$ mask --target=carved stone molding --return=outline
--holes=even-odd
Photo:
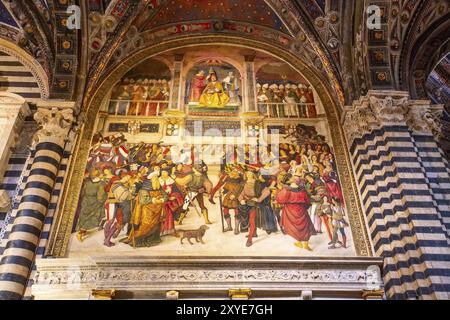
[[[220,258],[214,259],[153,258],[123,257],[107,257],[103,258],[59,259],[45,259],[37,260],[37,271],[32,289],[35,299],[61,299],[75,296],[88,298],[93,290],[109,290],[113,288],[118,291],[125,291],[134,293],[159,292],[164,295],[170,290],[198,290],[204,292],[211,290],[226,290],[243,287],[250,288],[254,291],[265,290],[313,290],[362,292],[373,287],[382,288],[381,276],[373,266],[380,266],[383,261],[379,258],[313,259],[291,259],[265,260],[239,259],[235,261]]]
[[[39,128],[34,137],[34,142],[37,143],[47,142],[51,142],[55,143],[59,145],[63,145],[65,140],[68,138],[69,132],[71,130],[74,119],[73,113],[73,109],[66,109],[60,110],[56,108],[51,109],[39,108],[37,112],[35,113],[34,118],[38,124]]]

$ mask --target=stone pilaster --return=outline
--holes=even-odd
[[[11,232],[0,265],[0,300],[7,299],[21,299],[34,261],[36,249],[38,245],[58,171],[63,154],[65,144],[73,124],[73,110],[53,108],[49,109],[39,108],[34,117],[40,128],[34,138],[35,154],[31,169]]]
[[[384,258],[384,278],[387,297],[391,299],[448,299],[450,290],[450,276],[447,271],[450,267],[450,256],[448,224],[450,198],[445,192],[450,185],[448,165],[437,144],[435,137],[439,131],[435,121],[434,111],[426,101],[410,101],[408,93],[391,91],[370,91],[368,95],[347,108],[343,123],[349,145],[355,173],[367,219],[369,229],[376,253]]]
[[[181,86],[182,82],[182,72],[184,56],[179,54],[175,56],[174,68],[172,74],[172,82],[173,80],[172,86],[171,99],[170,108],[169,112],[176,111],[181,111],[185,108],[183,107],[184,102],[181,98],[182,88]]]
[[[256,88],[254,70],[255,70],[254,65],[254,56],[245,56],[245,78],[244,97],[245,113],[257,113],[256,100]]]

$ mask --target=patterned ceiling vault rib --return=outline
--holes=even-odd
[[[88,83],[85,94],[85,101],[88,100],[93,89],[103,72],[117,47],[122,41],[127,31],[138,15],[145,10],[151,10],[159,5],[159,1],[156,2],[152,0],[150,4],[136,1],[130,2],[127,0],[119,0],[115,5],[111,13],[115,14],[120,19],[116,27],[114,35],[109,36],[104,43],[100,53],[92,64],[98,66],[90,70],[88,77]]]
[[[391,71],[391,64],[389,44],[390,13],[393,2],[377,1],[372,1],[366,0],[365,2],[363,23],[364,23],[364,37],[367,47],[367,58],[370,86],[375,89],[386,89],[393,88],[394,83]],[[382,16],[381,19],[381,29],[369,30],[364,22],[368,17],[367,12],[368,5],[376,5],[380,7]]]
[[[450,52],[449,48],[446,48],[447,54],[435,67],[428,77],[425,85],[427,92],[434,102],[440,104],[444,104],[444,114],[442,120],[442,133],[440,141],[441,142],[441,146],[446,153],[448,159],[450,156]],[[450,46],[450,41],[448,41],[448,46]]]
[[[446,1],[437,0],[433,1],[428,1],[417,14],[415,20],[411,24],[409,32],[404,42],[397,72],[399,75],[399,84],[402,90],[409,90],[414,98],[426,99],[428,95],[426,91],[425,84],[428,75],[434,66],[432,62],[436,63],[446,53],[439,55],[443,46],[450,37],[450,4]]]
[[[401,82],[398,71],[400,67],[400,63],[403,50],[407,38],[410,34],[410,30],[413,25],[418,15],[425,6],[427,1],[398,0],[393,2],[390,11],[386,12],[389,14],[389,30],[390,42],[389,44],[391,65],[393,70],[393,82],[395,87],[399,88]]]
[[[102,53],[101,51],[109,37],[114,37],[120,29],[118,23],[123,17],[130,4],[130,0],[117,0],[116,2],[110,3],[101,3],[98,1],[89,1],[88,6],[88,20],[89,32],[88,30],[89,38],[89,60],[91,64],[96,62],[95,59]]]
[[[69,16],[66,9],[71,5],[76,4],[76,1],[72,0],[57,0],[53,2],[52,18],[54,23],[55,63],[54,72],[52,80],[52,92],[51,97],[58,99],[71,99],[73,95],[76,82],[76,77],[78,65],[78,53],[79,47],[78,30],[71,30],[67,28],[67,20]]]
[[[291,20],[291,25],[293,22],[298,24],[300,28],[299,33],[296,35],[306,48],[310,47],[311,49],[307,49],[315,58],[313,64],[319,70],[325,72],[320,72],[329,82],[334,94],[341,105],[345,104],[345,99],[340,80],[340,75],[336,66],[336,64],[329,51],[328,51],[318,35],[317,31],[313,26],[307,16],[297,2],[295,2],[285,0],[281,0],[280,3],[284,9],[281,9],[285,18]],[[302,53],[303,49],[299,48],[300,54]]]

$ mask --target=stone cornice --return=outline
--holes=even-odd
[[[164,293],[168,290],[196,290],[206,293],[210,291],[225,290],[243,285],[253,290],[296,291],[307,290],[361,292],[368,289],[382,289],[382,284],[379,267],[383,264],[381,258],[312,258],[260,260],[241,258],[176,258],[112,257],[92,258],[85,257],[68,259],[46,259],[36,260],[37,270],[32,294],[37,299],[47,299],[69,297],[88,298],[93,290],[112,289],[136,293],[160,292]]]

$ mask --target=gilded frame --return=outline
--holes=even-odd
[[[285,48],[239,36],[213,35],[201,36],[192,36],[173,39],[151,45],[131,55],[113,70],[104,78],[91,97],[85,97],[86,106],[84,111],[87,119],[92,121],[85,121],[78,134],[64,185],[59,212],[55,216],[55,220],[51,232],[46,254],[56,258],[63,258],[67,256],[67,251],[75,214],[82,185],[86,162],[98,116],[99,109],[110,88],[127,72],[136,65],[146,59],[158,54],[188,46],[209,45],[223,45],[236,46],[263,51],[281,59],[303,74],[315,88],[323,103],[326,111],[334,147],[339,174],[344,190],[355,248],[357,256],[370,257],[374,255],[365,220],[358,191],[353,173],[349,150],[340,121],[340,114],[337,103],[332,97],[332,90],[326,80],[322,79],[312,71],[305,62]]]

